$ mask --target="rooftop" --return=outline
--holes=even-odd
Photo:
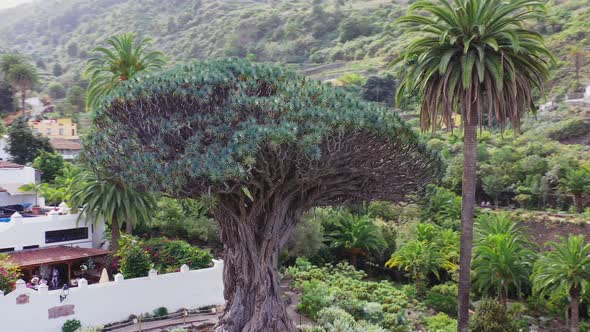
[[[50,142],[53,148],[59,150],[81,150],[81,145],[79,140],[75,139],[54,138],[50,138]]]
[[[0,168],[9,168],[16,169],[16,168],[20,169],[24,167],[23,165],[18,164],[7,161],[4,161],[0,160]]]
[[[63,246],[55,246],[57,247],[52,247],[14,252],[8,254],[11,261],[21,267],[28,267],[48,264],[52,264],[87,258],[107,255],[111,251],[100,249],[94,249]]]

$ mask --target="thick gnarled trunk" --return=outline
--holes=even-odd
[[[476,184],[477,130],[477,112],[472,108],[469,122],[464,124],[464,161],[463,165],[464,169],[462,188],[462,203],[461,226],[460,253],[459,287],[458,306],[458,332],[469,332],[469,307],[470,303],[469,299],[471,282],[470,279],[472,248],[474,212]]]
[[[226,300],[226,309],[215,330],[217,332],[266,332],[283,331],[287,332],[296,331],[295,325],[288,317],[285,304],[281,296],[278,268],[276,264],[280,248],[285,243],[295,224],[294,219],[287,216],[287,210],[278,209],[271,211],[265,211],[259,216],[252,218],[248,218],[249,213],[243,210],[240,216],[218,218],[224,245],[224,296]]]

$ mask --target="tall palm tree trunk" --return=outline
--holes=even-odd
[[[574,195],[574,204],[576,208],[576,212],[579,213],[585,212],[584,211],[583,200],[582,195],[581,193],[577,193],[575,194]]]
[[[579,298],[581,291],[580,287],[579,286],[575,286],[570,290],[571,302],[571,310],[570,331],[573,332],[578,332],[580,331],[579,326],[579,304],[580,300]]]
[[[118,219],[114,216],[111,222],[111,250],[115,252],[119,249],[120,229],[120,225]]]
[[[26,98],[26,90],[24,87],[21,92],[22,102],[22,117],[25,117]]]
[[[459,281],[458,304],[458,332],[469,332],[469,300],[471,280],[470,279],[472,248],[475,197],[476,183],[477,133],[478,121],[476,109],[472,109],[471,114],[464,125],[464,154],[462,192],[461,238],[460,243],[460,260]]]

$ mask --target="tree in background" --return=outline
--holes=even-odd
[[[572,194],[574,198],[574,204],[576,208],[576,212],[581,213],[584,211],[584,204],[583,195],[586,193],[590,193],[590,169],[582,167],[574,170],[567,171],[565,178],[560,179],[560,184],[564,192]]]
[[[50,144],[48,138],[34,133],[24,118],[20,118],[15,120],[8,130],[8,146],[7,151],[12,157],[12,161],[18,164],[26,165],[26,164],[31,162],[39,155],[41,151],[53,152],[53,149]]]
[[[83,89],[78,85],[74,85],[68,90],[66,98],[67,98],[67,102],[73,106],[76,110],[78,112],[82,112],[85,106],[86,102],[86,97],[84,89]]]
[[[93,172],[88,171],[79,174],[76,179],[76,184],[73,186],[70,199],[72,206],[79,207],[93,220],[104,219],[111,229],[111,246],[112,250],[117,251],[119,247],[120,231],[121,223],[126,222],[128,233],[132,230],[132,225],[143,222],[148,222],[154,215],[156,204],[155,198],[151,194],[136,191],[123,182],[116,179],[105,177],[100,177]],[[104,172],[96,172],[102,175]]]
[[[387,75],[383,77],[377,76],[370,76],[362,88],[362,98],[366,100],[375,102],[379,102],[391,107],[395,107],[395,92],[397,84],[395,78],[391,75]]]
[[[63,157],[58,153],[53,153],[41,150],[38,156],[34,160],[32,165],[35,170],[42,172],[41,179],[44,182],[51,182],[59,175],[63,175],[62,170],[64,169],[65,163]]]
[[[26,99],[26,92],[34,87],[34,86],[38,81],[38,76],[37,69],[33,66],[27,63],[22,64],[16,64],[10,67],[7,77],[8,81],[13,85],[16,90],[20,91],[21,97],[21,104],[23,115],[24,117],[26,107],[25,103]]]
[[[86,157],[92,165],[100,165],[141,190],[165,193],[177,197],[214,196],[216,203],[211,212],[219,224],[224,247],[224,277],[226,309],[217,326],[217,331],[295,331],[295,327],[288,315],[281,295],[277,265],[279,253],[304,213],[315,206],[323,206],[351,200],[398,200],[421,189],[438,174],[438,159],[419,140],[418,136],[393,113],[355,99],[339,90],[277,67],[251,64],[244,60],[231,59],[195,63],[130,82],[111,93],[112,101],[99,107],[95,121],[96,129],[86,145]]]
[[[97,54],[89,60],[84,76],[90,79],[88,90],[86,106],[87,109],[96,109],[101,103],[101,98],[105,97],[114,88],[119,85],[122,81],[126,81],[131,79],[140,73],[159,69],[165,65],[166,61],[162,52],[156,51],[151,52],[147,50],[152,44],[152,40],[148,38],[137,40],[134,34],[127,33],[112,37],[105,42],[111,48],[103,47],[96,48],[92,51]]]
[[[60,99],[65,98],[66,94],[66,91],[64,87],[61,83],[56,82],[52,82],[48,87],[49,96],[53,99]]]
[[[499,198],[506,188],[506,186],[501,176],[494,174],[493,174],[482,177],[482,186],[485,193],[492,198],[496,207],[500,205]]]
[[[416,36],[391,65],[402,62],[409,68],[398,90],[397,101],[418,91],[420,98],[420,121],[423,129],[436,128],[441,122],[449,128],[453,127],[455,114],[460,112],[464,129],[461,236],[461,258],[459,276],[459,332],[467,332],[469,328],[469,302],[473,225],[476,186],[477,140],[477,128],[484,125],[482,119],[487,112],[489,126],[494,117],[503,128],[508,121],[514,130],[518,132],[521,115],[528,110],[535,110],[533,92],[535,88],[541,89],[548,74],[547,63],[544,57],[551,58],[541,35],[524,27],[524,21],[544,13],[543,4],[533,0],[506,2],[499,0],[459,0],[452,3],[442,0],[436,2],[418,1],[411,5],[407,15],[397,21],[412,25],[407,31]]]
[[[580,298],[582,291],[590,285],[590,243],[585,243],[583,235],[564,237],[562,237],[560,242],[551,242],[547,244],[554,250],[544,252],[535,263],[533,269],[533,273],[531,279],[533,283],[533,292],[538,294],[543,297],[565,291],[570,296],[571,304],[571,321],[570,326],[571,332],[579,332],[579,310]]]
[[[63,69],[60,63],[55,63],[52,69],[53,76],[57,77],[61,77],[59,76],[63,75]]]

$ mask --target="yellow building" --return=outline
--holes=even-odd
[[[75,140],[79,139],[77,129],[77,124],[73,122],[71,118],[62,118],[58,119],[36,120],[30,120],[29,124],[33,131],[47,137],[51,139],[66,139]]]

